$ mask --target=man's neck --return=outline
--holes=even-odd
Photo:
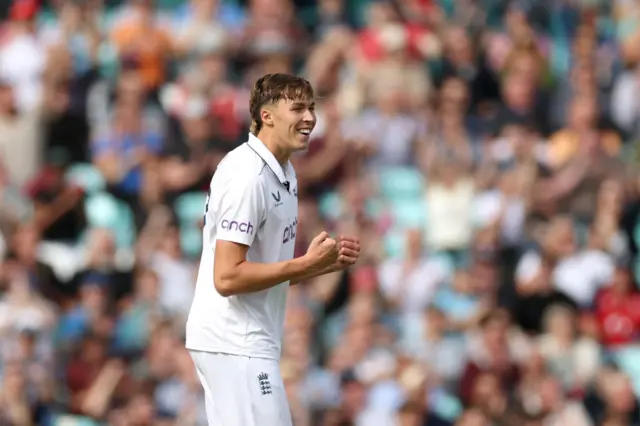
[[[284,167],[287,163],[291,156],[291,152],[282,148],[275,134],[268,132],[263,129],[256,136],[267,148],[274,156],[280,165]]]

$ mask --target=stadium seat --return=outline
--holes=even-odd
[[[100,192],[89,196],[85,202],[85,210],[88,223],[91,228],[103,228],[111,230],[113,232],[116,243],[119,248],[132,247],[136,235],[136,231],[133,214],[128,205],[107,193]]]
[[[201,219],[203,221],[206,199],[208,195],[204,192],[191,192],[180,195],[176,200],[174,204],[175,211],[181,226],[192,226],[196,225],[199,227]]]
[[[366,212],[369,217],[375,219],[379,219],[384,212],[384,204],[381,199],[372,198],[367,200],[365,208],[366,208]]]
[[[463,406],[461,402],[458,398],[443,391],[439,390],[430,394],[429,401],[432,407],[432,410],[440,416],[450,421],[454,422],[463,411]]]
[[[395,226],[405,229],[408,228],[418,228],[423,229],[425,226],[427,218],[426,213],[426,201],[424,197],[418,197],[416,198],[411,198],[391,201],[389,207],[393,217]]]
[[[198,227],[192,226],[186,226],[181,228],[180,232],[180,236],[181,246],[183,252],[187,257],[192,258],[196,258],[201,255],[202,249],[202,229]]]
[[[320,213],[323,218],[330,220],[337,220],[341,213],[342,207],[342,201],[340,196],[338,192],[333,191],[324,194],[319,198],[318,203],[318,208]]]
[[[103,176],[99,170],[91,164],[85,163],[73,165],[67,172],[66,175],[67,182],[68,181],[83,188],[87,194],[103,191],[106,187],[106,182]]]
[[[51,424],[58,426],[98,426],[101,424],[94,420],[87,417],[71,415],[57,415],[53,418],[53,422]]]
[[[338,219],[344,213],[345,209],[344,203],[339,193],[334,191],[335,192],[329,192],[321,196],[318,201],[318,208],[320,213],[323,218],[333,221]],[[366,201],[365,209],[367,214],[370,218],[377,219],[381,216],[384,211],[384,204],[381,199],[371,198]]]
[[[379,185],[381,196],[387,199],[410,198],[415,198],[420,197],[424,194],[425,186],[425,179],[418,169],[410,167],[394,167],[381,170],[380,174]]]
[[[627,346],[615,352],[613,356],[616,363],[620,368],[631,380],[636,396],[640,396],[640,346]]]
[[[440,252],[436,253],[433,253],[433,258],[437,260],[448,270],[453,271],[457,269],[456,259],[450,254],[446,252]]]
[[[196,258],[201,254],[202,246],[202,230],[201,226],[204,215],[205,206],[207,195],[205,192],[193,192],[180,195],[174,203],[174,210],[177,216],[179,222],[181,246],[185,255],[191,258]]]
[[[406,241],[406,230],[394,229],[386,233],[384,237],[384,246],[387,257],[392,258],[398,258],[403,256],[405,251]]]

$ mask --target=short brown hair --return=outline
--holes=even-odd
[[[268,74],[258,79],[255,84],[251,93],[249,106],[252,121],[251,132],[256,136],[261,129],[263,124],[260,115],[260,111],[263,106],[276,103],[281,100],[307,100],[315,98],[313,89],[308,81],[300,77],[292,75],[280,73]]]

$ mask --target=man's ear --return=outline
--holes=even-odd
[[[270,107],[266,106],[261,109],[261,110],[260,114],[263,125],[272,127],[273,125],[274,120],[273,116],[274,110]]]

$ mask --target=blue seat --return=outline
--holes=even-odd
[[[70,167],[66,174],[66,180],[83,188],[86,193],[94,193],[102,191],[106,188],[106,181],[101,172],[96,167],[91,164],[85,163],[79,163],[81,164],[76,164]]]
[[[390,167],[381,170],[379,176],[379,187],[382,197],[391,200],[401,198],[414,198],[422,196],[425,190],[425,180],[423,175],[418,169],[411,167]]]
[[[136,231],[133,213],[127,204],[119,200],[107,193],[99,192],[88,197],[85,202],[85,211],[88,223],[91,228],[103,228],[108,229],[113,233],[116,243],[119,248],[131,247],[135,241]]]

